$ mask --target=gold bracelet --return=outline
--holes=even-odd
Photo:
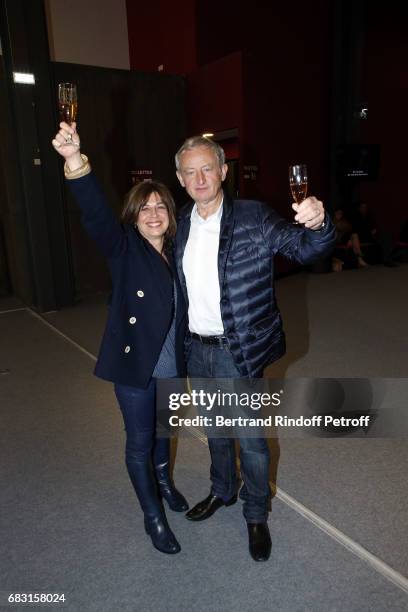
[[[64,165],[64,170],[65,178],[69,180],[77,179],[90,173],[91,171],[91,166],[86,155],[81,154],[81,156],[83,163],[80,167],[76,169],[71,171],[68,166],[66,161]]]

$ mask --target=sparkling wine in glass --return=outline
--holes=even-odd
[[[76,120],[78,106],[77,93],[77,88],[75,84],[71,83],[60,83],[58,86],[58,98],[60,121],[63,121],[70,125]]]
[[[307,166],[303,164],[297,164],[289,166],[289,182],[292,195],[293,199],[299,204],[306,198],[307,192]],[[298,224],[298,222],[294,220],[293,224]]]
[[[300,204],[305,198],[306,200],[308,182],[307,179],[307,166],[303,164],[299,165],[293,165],[289,166],[289,182],[292,195],[297,204]]]

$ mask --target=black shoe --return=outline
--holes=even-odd
[[[223,499],[217,496],[210,493],[208,497],[194,506],[190,511],[185,514],[186,518],[192,521],[201,521],[206,519],[213,515],[220,507],[225,506],[230,506],[236,503],[237,499],[237,495],[234,495],[231,499],[226,502],[223,501]]]
[[[396,261],[389,260],[389,261],[384,262],[383,266],[393,268],[398,267],[398,263],[394,262]]]
[[[249,550],[252,557],[255,561],[267,561],[270,556],[272,544],[268,526],[266,522],[262,523],[247,523],[249,539]]]
[[[157,515],[159,516],[145,516],[144,520],[146,533],[151,537],[154,547],[161,552],[168,554],[175,554],[180,552],[181,548],[169,526],[164,515],[163,516]]]
[[[169,461],[155,466],[156,477],[158,483],[160,496],[165,499],[171,509],[177,512],[183,512],[188,510],[189,506],[187,501],[183,495],[177,490],[170,475],[169,466]]]

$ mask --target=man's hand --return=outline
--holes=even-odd
[[[313,230],[320,229],[324,221],[325,213],[323,203],[313,196],[310,196],[299,204],[295,203],[292,204],[292,208],[296,211],[295,220],[299,223],[303,224],[306,228]]]

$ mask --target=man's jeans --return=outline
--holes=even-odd
[[[265,438],[240,438],[240,457],[241,475],[244,483],[240,492],[240,498],[244,501],[243,512],[245,518],[248,523],[266,522],[271,494],[269,483],[269,449]],[[192,378],[239,378],[240,374],[235,366],[228,346],[219,346],[203,344],[198,340],[192,338],[190,351],[187,361],[188,374]],[[210,476],[212,484],[212,493],[222,498],[226,501],[236,494],[240,484],[237,476],[235,446],[235,440],[231,438],[208,438],[211,460]]]

